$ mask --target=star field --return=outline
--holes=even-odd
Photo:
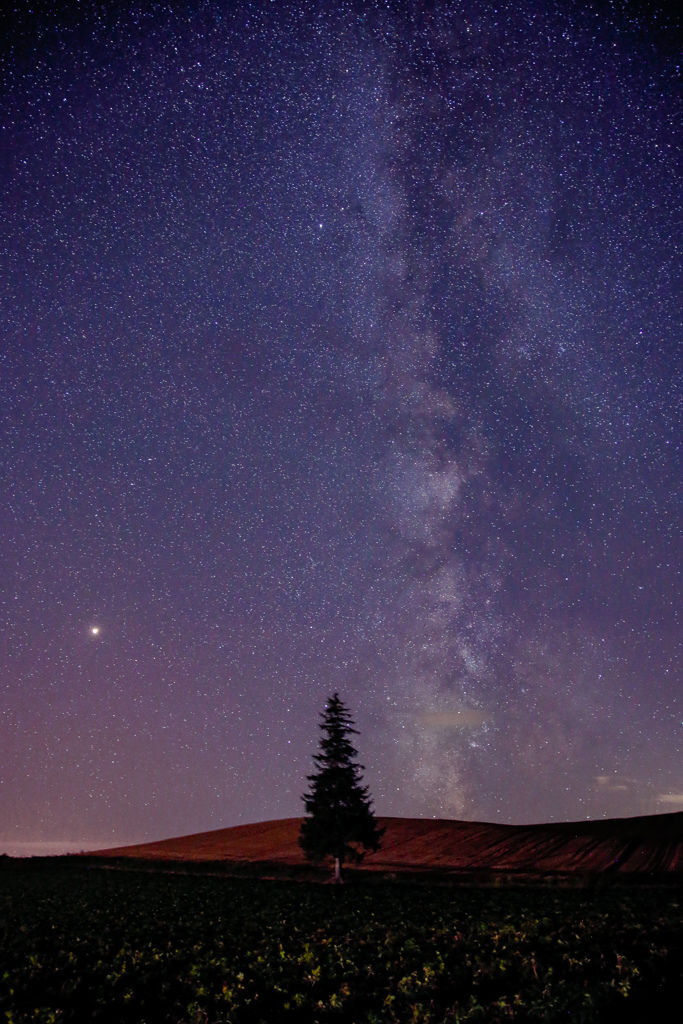
[[[322,705],[338,689],[358,723],[360,753],[378,813],[520,822],[653,813],[683,808],[681,623],[682,177],[679,23],[629,8],[468,3],[455,4],[199,4],[104,12],[88,4],[45,15],[14,13],[0,51],[0,846],[12,853],[108,846],[300,813]]]

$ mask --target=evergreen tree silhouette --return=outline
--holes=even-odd
[[[353,760],[358,754],[349,737],[358,733],[346,707],[335,692],[322,714],[320,752],[313,756],[319,770],[307,778],[310,784],[310,791],[302,797],[307,812],[300,831],[299,844],[309,860],[319,861],[328,856],[334,857],[334,882],[342,882],[341,868],[345,860],[360,861],[368,849],[375,851],[380,847],[384,829],[380,829],[374,816],[368,788],[361,783],[363,767]]]

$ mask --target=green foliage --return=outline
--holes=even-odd
[[[357,752],[349,737],[358,734],[347,709],[336,692],[328,703],[322,715],[320,752],[313,756],[319,770],[308,777],[310,792],[303,797],[307,816],[301,825],[300,844],[308,859],[318,861],[329,855],[338,859],[340,864],[349,859],[360,861],[363,850],[375,850],[379,848],[384,830],[379,828],[373,813],[368,787],[362,785],[362,766],[354,762]]]
[[[0,873],[0,1019],[14,1024],[84,1022],[95,1024],[315,1024],[454,1024],[458,1022],[579,1022],[669,1020],[667,1005],[680,1005],[683,989],[680,956],[683,934],[680,908],[670,890],[586,891],[436,889],[382,885],[342,889],[298,884],[99,870],[81,871],[46,868],[40,872],[15,869]]]

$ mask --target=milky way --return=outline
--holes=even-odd
[[[337,689],[358,721],[360,753],[378,813],[523,822],[651,813],[683,807],[681,664],[681,262],[683,166],[677,24],[612,9],[459,3],[424,6],[203,4],[106,16],[92,8],[13,21],[1,54],[1,457],[0,841],[7,850],[43,850],[142,840],[300,812],[323,702]]]

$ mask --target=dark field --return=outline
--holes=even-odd
[[[578,890],[435,888],[389,885],[333,887],[236,879],[13,864],[0,871],[0,1021],[22,1022],[291,1022],[620,1021],[678,1021],[666,1007],[683,1005],[683,892],[677,888],[609,887]]]

